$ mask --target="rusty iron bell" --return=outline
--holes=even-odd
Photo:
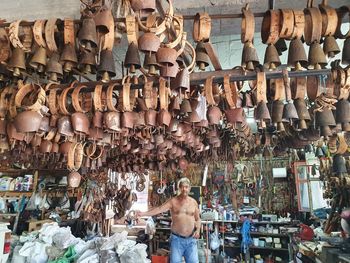
[[[311,117],[306,105],[305,100],[299,98],[294,100],[294,104],[298,115],[299,119],[297,127],[297,130],[306,130],[308,127],[306,121],[310,121],[311,119]]]
[[[288,66],[297,70],[300,70],[307,67],[307,59],[306,54],[303,43],[300,39],[292,39],[289,46],[288,57]]]
[[[180,106],[180,113],[184,115],[188,115],[187,114],[192,112],[192,108],[189,100],[187,99],[183,99]]]
[[[158,50],[160,46],[160,41],[159,37],[154,34],[155,33],[147,32],[149,33],[145,33],[139,37],[138,42],[138,47],[141,52],[150,53],[156,53]]]
[[[266,122],[271,120],[270,112],[269,111],[266,102],[262,101],[260,101],[255,109],[254,113],[254,117],[257,122],[259,123],[259,128],[265,128],[266,126]]]
[[[145,55],[143,67],[149,71],[147,72],[151,75],[156,75],[158,70],[159,70],[159,64],[157,62],[156,58],[156,54],[154,53],[146,53]]]
[[[284,105],[283,101],[277,100],[278,101],[273,101],[271,113],[271,117],[272,123],[276,126],[278,131],[284,131],[283,119],[283,111]]]
[[[309,68],[319,69],[324,68],[327,64],[327,60],[325,54],[320,45],[318,42],[313,42],[310,47],[309,50],[308,63],[309,61]]]
[[[264,66],[269,69],[273,70],[277,67],[281,65],[281,61],[280,60],[279,55],[275,46],[276,45],[270,44],[269,44],[266,49],[265,53],[264,62]]]
[[[82,21],[82,26],[78,34],[78,37],[80,46],[88,52],[90,52],[94,49],[97,48],[97,35],[96,26],[95,22],[93,18],[84,18]]]
[[[62,66],[59,62],[59,54],[57,53],[53,53],[49,59],[48,62],[46,70],[46,74],[48,75],[50,80],[56,82],[59,80],[61,80],[63,77],[63,71]]]
[[[71,72],[74,67],[76,67],[76,66],[78,62],[75,47],[71,44],[65,44],[60,58],[60,62],[63,66],[63,71],[66,72]]]
[[[38,73],[42,73],[45,71],[45,67],[47,63],[47,53],[45,48],[40,46],[41,47],[38,47],[32,58],[29,63],[30,66],[35,69]]]
[[[177,62],[175,61],[173,65],[169,66],[168,65],[160,67],[160,75],[165,78],[175,78],[179,70],[179,68]]]
[[[100,54],[100,63],[97,68],[97,71],[100,78],[102,78],[102,82],[108,82],[112,77],[116,76],[115,62],[113,56],[113,52],[110,50],[104,49],[106,50],[102,50]]]
[[[79,69],[85,74],[95,74],[96,72],[96,65],[95,52],[89,52],[85,50],[82,50],[80,57],[79,65]]]
[[[344,42],[343,46],[342,55],[342,64],[347,65],[349,65],[350,63],[350,37],[348,37]]]
[[[156,9],[156,1],[154,0],[131,0],[130,2],[132,9],[136,12],[141,11],[150,12],[154,12]]]
[[[97,31],[102,34],[105,34],[109,33],[109,28],[111,20],[113,20],[113,17],[111,9],[110,10],[107,6],[103,6],[99,11],[96,15],[95,13],[94,19]]]
[[[281,38],[279,38],[277,42],[274,44],[278,53],[279,56],[282,55],[283,52],[287,51],[288,48],[287,47],[285,39]]]
[[[25,58],[25,54],[24,50],[19,48],[15,48],[12,52],[12,56],[10,58],[8,65],[8,70],[11,71],[12,71],[13,76],[18,77],[21,75],[21,71],[25,71],[26,69]]]
[[[157,52],[156,55],[157,61],[160,65],[165,66],[173,66],[178,63],[176,62],[177,56],[177,51],[174,49],[166,47],[160,47]]]
[[[202,72],[203,71],[204,71],[207,66],[208,68],[210,61],[210,59],[207,53],[203,42],[198,42],[198,43],[195,49],[196,57],[196,64]]]
[[[297,111],[294,104],[290,101],[288,103],[284,105],[283,114],[283,119],[284,119],[291,123],[294,121],[299,119],[297,112]]]
[[[248,70],[255,70],[255,69],[259,64],[259,60],[256,49],[255,48],[252,42],[246,42],[244,45],[242,54],[242,58],[241,65]]]
[[[125,57],[124,66],[129,69],[130,73],[135,73],[136,71],[136,69],[140,69],[141,67],[140,57],[137,45],[133,42],[128,46],[127,52]]]
[[[222,113],[219,107],[215,106],[211,106],[208,108],[207,115],[208,121],[210,125],[218,125],[220,122],[222,115]]]
[[[327,36],[324,41],[323,46],[324,53],[330,58],[332,58],[339,53],[340,53],[340,49],[334,37],[335,36]]]
[[[343,124],[348,123],[350,122],[350,114],[349,116],[350,108],[350,103],[349,101],[345,99],[342,99],[338,101],[336,105],[336,123],[339,123]]]
[[[17,131],[22,133],[37,132],[39,129],[41,121],[43,117],[42,115],[35,111],[24,111],[22,112],[17,114],[14,120],[14,125]]]
[[[190,88],[190,74],[187,68],[185,67],[178,72],[176,77],[172,86],[173,87],[176,89],[181,90],[188,92],[189,92]]]
[[[343,173],[347,173],[346,165],[345,160],[343,156],[339,154],[337,154],[333,156],[333,159],[332,172],[338,175]]]
[[[331,110],[328,108],[324,108],[322,112],[317,111],[315,115],[316,125],[317,127],[328,126],[336,126],[336,124],[334,116],[332,110]]]

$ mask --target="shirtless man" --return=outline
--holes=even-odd
[[[137,211],[137,216],[153,216],[170,210],[172,220],[170,242],[170,263],[182,263],[182,257],[184,257],[186,263],[198,263],[198,252],[196,239],[199,238],[201,223],[198,205],[195,199],[189,196],[189,193],[191,188],[189,179],[185,177],[179,180],[178,185],[179,194],[168,201],[164,204],[149,211],[145,212]]]

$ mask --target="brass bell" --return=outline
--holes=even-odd
[[[80,58],[79,69],[85,74],[95,74],[96,72],[96,66],[95,53],[93,52],[89,52],[85,50],[82,50]]]
[[[165,66],[171,66],[175,65],[175,63],[177,64],[176,60],[177,58],[177,52],[175,49],[164,47],[160,47],[162,48],[159,48],[156,54],[157,61],[160,65]]]
[[[335,36],[327,36],[324,41],[323,48],[325,54],[330,58],[332,58],[339,53],[340,53],[340,49],[334,37]]]
[[[148,70],[148,73],[152,75],[156,75],[158,70],[159,70],[159,66],[156,59],[156,54],[154,53],[146,53],[145,55],[143,67]]]
[[[59,62],[59,54],[57,53],[53,53],[49,59],[46,70],[46,74],[48,75],[50,80],[56,82],[61,79],[63,78],[63,71],[62,66]]]
[[[264,60],[264,66],[267,68],[272,70],[277,69],[275,68],[281,65],[279,55],[276,48],[273,44],[269,44],[266,49]]]
[[[241,65],[248,70],[255,70],[255,69],[259,64],[259,60],[256,49],[255,48],[252,42],[246,42],[244,45],[242,54],[242,58]]]
[[[350,63],[350,37],[348,37],[344,42],[343,46],[342,55],[342,64],[347,65],[349,65]]]
[[[283,55],[281,54],[287,50],[287,47],[285,39],[281,38],[279,38],[279,39],[275,44],[275,46],[280,57],[280,55]]]
[[[37,70],[37,72],[42,73],[44,72],[47,61],[47,53],[45,48],[40,46],[36,51],[34,55],[30,61],[29,64],[31,67]]]
[[[156,53],[158,50],[160,46],[160,40],[158,36],[157,36],[153,33],[147,32],[149,33],[145,33],[139,37],[138,42],[138,47],[141,52],[150,53]]]
[[[131,73],[135,73],[137,68],[138,69],[141,68],[140,56],[139,55],[138,48],[134,42],[133,42],[129,45],[125,58],[124,65],[127,69],[128,68]]]
[[[186,66],[185,68],[181,69],[177,74],[173,84],[172,87],[173,88],[186,91],[187,92],[189,92],[190,88],[190,74]]]
[[[79,43],[86,51],[91,52],[93,48],[97,48],[97,37],[96,26],[95,22],[93,18],[84,18],[82,21],[82,26],[78,34]]]
[[[24,50],[19,48],[15,48],[12,52],[12,55],[8,64],[8,70],[12,71],[13,76],[18,77],[21,75],[21,71],[25,71],[26,70],[25,59],[25,54]]]
[[[283,114],[283,119],[289,121],[291,124],[294,121],[299,119],[296,108],[295,108],[294,104],[290,101],[288,103],[284,105]]]
[[[201,42],[200,41],[197,45],[195,50],[196,54],[196,63],[200,70],[204,71],[207,66],[208,68],[210,61],[210,59],[207,53],[203,43]]]
[[[307,59],[303,43],[302,42],[300,39],[292,39],[290,43],[288,53],[288,66],[292,68],[295,68],[295,70],[300,70],[303,68],[301,67],[306,68],[307,66]]]
[[[327,65],[327,60],[325,54],[322,49],[319,43],[315,41],[315,42],[312,43],[309,49],[309,55],[308,57],[309,67],[316,69],[320,69]]]
[[[299,99],[294,100],[294,104],[299,118],[299,121],[297,126],[297,130],[306,130],[307,128],[307,126],[306,121],[310,121],[311,119],[311,117],[306,105],[305,100],[303,99],[297,98]]]
[[[110,50],[104,49],[106,50],[102,50],[100,54],[100,63],[97,68],[98,73],[100,78],[102,77],[102,82],[107,82],[111,79],[109,78],[116,76],[115,62],[113,56],[113,52]]]
[[[60,58],[60,62],[63,66],[64,73],[65,72],[69,72],[76,66],[78,62],[76,53],[75,48],[72,44],[65,44]]]

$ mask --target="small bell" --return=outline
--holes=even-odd
[[[207,53],[203,43],[201,42],[200,41],[197,45],[195,50],[196,54],[196,63],[200,70],[202,71],[206,70],[204,69],[209,66],[210,60],[210,59]]]
[[[335,36],[327,36],[324,41],[323,48],[325,54],[330,58],[332,58],[339,53],[340,53],[340,49],[334,37]]]
[[[133,42],[129,45],[125,58],[124,65],[127,69],[128,68],[131,73],[135,73],[137,68],[138,69],[141,68],[140,56],[139,55],[138,48],[134,42]]]
[[[93,48],[97,48],[97,37],[96,26],[95,22],[93,18],[84,18],[82,21],[82,26],[78,34],[79,43],[87,52],[91,52]]]
[[[18,77],[21,75],[21,71],[25,71],[26,70],[25,59],[25,54],[24,50],[19,48],[15,48],[13,51],[8,64],[8,70],[13,72],[13,76]]]
[[[172,86],[173,87],[176,89],[181,90],[185,90],[183,91],[189,92],[190,88],[190,74],[187,68],[184,68],[178,72],[176,77]]]
[[[76,66],[78,62],[76,53],[75,48],[72,44],[65,44],[65,45],[60,58],[60,63],[63,64],[63,68],[64,72],[69,72]]]
[[[85,74],[95,74],[96,72],[96,66],[95,53],[93,52],[89,52],[85,50],[82,50],[80,58],[79,67],[80,70]]]
[[[348,37],[344,42],[343,46],[342,57],[342,64],[347,65],[349,65],[350,63],[350,37]]]
[[[300,70],[303,68],[301,67],[306,68],[307,66],[307,59],[305,51],[303,44],[300,39],[293,39],[290,43],[288,54],[288,66],[297,69],[295,70]]]
[[[264,62],[264,66],[269,69],[272,70],[277,69],[275,68],[281,65],[281,64],[279,56],[276,48],[273,44],[269,44],[266,49],[265,53]]]
[[[309,68],[311,65],[311,68],[318,69],[324,68],[327,64],[327,60],[325,54],[322,49],[319,43],[317,42],[313,42],[310,47],[309,50],[309,54],[308,58],[309,64]]]
[[[37,70],[37,72],[42,73],[44,72],[47,61],[46,49],[45,48],[40,46],[36,51],[34,55],[29,63],[29,65],[33,68]]]
[[[145,55],[143,67],[149,71],[147,72],[151,75],[156,75],[158,70],[159,70],[159,64],[157,62],[156,58],[156,54],[154,53],[146,53]]]
[[[49,59],[46,70],[46,74],[48,75],[50,80],[56,82],[59,80],[61,80],[63,77],[63,71],[62,66],[59,62],[59,54],[57,53],[53,53]]]
[[[277,128],[278,132],[279,130],[280,132],[285,130],[282,122],[283,120],[283,111],[284,105],[283,101],[277,100],[278,101],[274,101],[272,105],[271,116],[272,121]]]
[[[97,68],[97,71],[100,78],[102,78],[102,82],[108,82],[111,78],[112,77],[116,76],[115,62],[113,56],[113,52],[110,50],[104,49],[106,50],[102,50],[100,54],[100,63]]]
[[[307,126],[306,121],[310,121],[311,119],[310,115],[308,110],[304,99],[299,99],[301,98],[294,100],[294,104],[299,118],[299,121],[297,126],[297,130],[303,130],[307,129]]]
[[[259,64],[259,60],[256,49],[255,48],[252,42],[246,42],[244,45],[242,55],[242,59],[241,63],[243,67],[244,67],[248,70],[255,70],[255,69]]]
[[[179,69],[177,62],[175,60],[175,64],[171,66],[161,66],[160,71],[160,75],[165,78],[175,78],[177,76]]]

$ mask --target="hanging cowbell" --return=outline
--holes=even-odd
[[[316,69],[320,69],[327,65],[327,60],[325,54],[322,49],[319,43],[315,41],[315,42],[312,43],[309,49],[309,55],[308,57],[309,67]]]
[[[136,12],[141,11],[150,12],[154,12],[156,8],[156,4],[155,0],[131,0],[131,4],[130,2],[132,9]]]
[[[176,77],[174,81],[174,85],[171,86],[181,91],[189,92],[190,88],[190,74],[187,68],[188,67],[185,67],[178,72]]]
[[[97,37],[96,26],[95,22],[93,18],[84,18],[82,22],[82,26],[78,34],[79,43],[87,52],[91,52],[94,48],[97,48]]]
[[[174,49],[166,47],[162,47],[160,48],[159,48],[156,54],[157,62],[161,65],[166,67],[169,66],[173,66],[176,64],[177,66],[176,58],[177,60],[177,51]]]
[[[310,121],[312,119],[308,110],[304,99],[299,98],[293,101],[299,118],[299,121],[297,126],[297,130],[304,130],[308,128],[307,125],[306,121]]]
[[[296,69],[294,70],[300,70],[307,67],[307,59],[306,54],[303,43],[302,42],[300,39],[293,39],[290,43],[289,47],[288,56],[288,66],[294,68]]]
[[[68,43],[70,44],[65,44],[65,45],[60,58],[60,62],[63,66],[63,70],[64,72],[68,72],[72,71],[73,68],[76,67],[76,66],[78,62],[75,47],[72,45],[74,44]]]
[[[63,71],[62,66],[59,62],[59,54],[57,53],[53,53],[49,59],[46,70],[46,74],[48,75],[50,80],[56,82],[59,80],[61,80],[63,77]]]
[[[97,13],[96,15],[95,13],[94,19],[97,31],[102,34],[106,34],[109,33],[109,29],[111,22],[113,19],[112,11],[107,6],[103,6]]]
[[[331,112],[333,111],[328,108],[324,108],[322,112],[317,111],[315,117],[316,122],[316,126],[320,127],[321,133],[320,131],[321,136],[328,136],[332,135],[332,132],[331,127],[335,127],[336,125],[335,119],[333,113]]]
[[[80,58],[79,67],[81,71],[85,74],[95,74],[96,72],[96,64],[95,53],[93,52],[87,52],[86,50],[82,50]]]
[[[324,41],[323,46],[324,53],[330,58],[332,58],[339,53],[340,53],[340,49],[334,37],[335,36],[327,36]]]
[[[113,52],[110,50],[104,49],[106,50],[102,50],[100,54],[100,63],[97,68],[98,74],[101,79],[102,77],[102,82],[108,82],[111,78],[112,77],[116,76],[115,62],[113,56]]]
[[[343,131],[347,131],[349,130],[350,116],[349,114],[350,110],[350,102],[346,99],[342,99],[338,101],[336,105],[336,123],[340,124],[342,125],[342,129]]]
[[[141,68],[141,65],[139,53],[137,45],[133,42],[129,45],[125,58],[124,65],[127,69],[128,68],[131,73],[135,73],[137,68],[138,69]]]
[[[256,121],[257,121],[259,125],[259,129],[263,129],[266,128],[266,122],[271,120],[271,118],[266,102],[262,101],[260,101],[255,109],[254,113],[254,117]]]
[[[174,65],[168,66],[161,66],[160,69],[160,75],[165,78],[175,78],[177,76],[179,69],[177,62],[175,61]]]
[[[146,53],[145,55],[143,67],[149,71],[147,72],[151,75],[156,75],[158,70],[159,70],[159,64],[157,62],[156,58],[156,54],[154,53]]]
[[[287,121],[291,124],[296,120],[298,120],[299,119],[296,108],[295,107],[292,101],[289,101],[288,103],[284,105],[283,114],[283,119]]]
[[[248,70],[255,70],[255,69],[259,64],[259,60],[256,49],[255,48],[252,42],[246,42],[244,45],[242,54],[242,58],[241,65]]]
[[[39,47],[36,51],[29,63],[30,66],[35,69],[39,73],[43,73],[45,69],[45,67],[47,63],[47,53],[45,48],[43,47]]]
[[[8,70],[13,72],[13,76],[18,77],[21,75],[21,71],[25,71],[26,70],[25,59],[25,54],[24,50],[19,48],[15,48],[12,53],[12,55],[8,64]]]
[[[337,154],[333,156],[333,159],[332,172],[338,175],[343,173],[347,173],[346,165],[345,160],[343,156],[339,154]]]
[[[284,131],[285,129],[283,123],[283,111],[284,105],[283,101],[278,100],[273,102],[271,114],[271,118],[274,125],[275,126],[277,127],[277,131],[280,132]]]
[[[342,57],[342,64],[347,65],[349,65],[350,63],[350,37],[348,37],[345,41],[343,46]]]
[[[150,53],[156,53],[158,50],[160,46],[160,40],[158,36],[157,36],[153,33],[147,32],[149,33],[145,33],[139,37],[138,42],[138,47],[141,52]]]
[[[264,62],[264,66],[269,69],[272,70],[277,69],[275,68],[281,65],[279,55],[276,48],[273,44],[269,44],[266,49],[265,53]]]
[[[196,54],[196,63],[200,70],[204,71],[207,66],[208,68],[210,61],[210,59],[207,53],[203,43],[201,42],[200,41],[197,45],[195,50]]]

